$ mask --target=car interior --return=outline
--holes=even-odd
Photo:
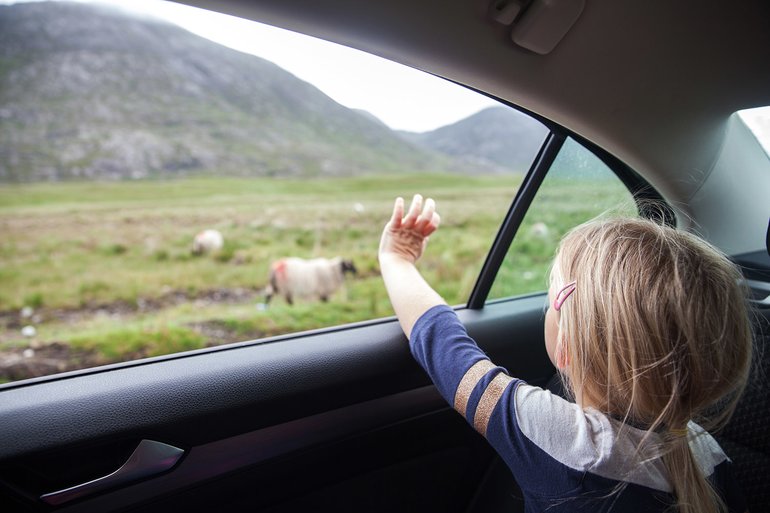
[[[455,309],[468,331],[495,363],[532,384],[555,389],[555,373],[543,344],[543,304],[546,292],[490,300],[489,292],[531,204],[566,139],[577,141],[605,164],[637,199],[640,213],[697,233],[729,255],[743,270],[749,289],[756,334],[756,354],[751,381],[730,424],[716,436],[732,460],[751,512],[766,511],[770,502],[770,406],[768,395],[770,321],[770,158],[736,112],[770,105],[770,2],[567,0],[468,0],[460,2],[370,1],[195,0],[181,3],[258,21],[356,48],[446,79],[496,99],[541,121],[550,131],[506,215],[466,304]],[[508,470],[481,436],[445,403],[410,354],[405,336],[394,317],[97,367],[0,385],[0,509],[7,512],[214,511],[383,511],[460,512],[524,511],[522,499]]]

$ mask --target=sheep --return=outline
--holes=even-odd
[[[309,260],[293,257],[278,260],[272,263],[269,275],[269,283],[265,290],[265,305],[269,304],[272,297],[276,293],[282,296],[291,306],[295,297],[310,298],[318,298],[324,302],[343,285],[345,273],[357,274],[357,271],[352,261],[336,257],[332,259],[318,258]]]
[[[545,238],[549,236],[550,230],[547,224],[543,222],[537,222],[532,225],[530,229],[530,233],[534,236],[540,238]]]
[[[199,255],[204,253],[215,252],[221,250],[224,244],[224,239],[221,233],[217,230],[211,229],[207,229],[197,234],[194,239],[192,246],[192,254]]]

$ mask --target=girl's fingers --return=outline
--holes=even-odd
[[[435,203],[432,198],[428,198],[425,202],[425,205],[422,212],[417,220],[415,224],[415,229],[421,232],[423,232],[425,229],[431,222],[433,218],[433,214],[435,213]]]
[[[404,201],[402,197],[397,197],[395,201],[392,216],[390,221],[391,227],[396,229],[400,228],[402,223],[404,210]]]
[[[419,194],[415,194],[412,201],[409,211],[403,221],[402,226],[409,228],[413,227],[422,208],[422,196]]]
[[[423,230],[423,234],[426,238],[432,234],[439,227],[440,221],[440,216],[437,212],[433,212],[431,220]]]

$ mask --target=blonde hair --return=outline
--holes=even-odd
[[[694,235],[641,219],[595,220],[576,227],[562,239],[551,273],[552,290],[576,280],[576,289],[560,308],[558,342],[570,361],[563,375],[565,384],[580,404],[591,406],[634,425],[643,425],[649,434],[658,433],[662,444],[657,450],[666,469],[680,513],[715,513],[726,509],[693,457],[686,434],[690,419],[710,430],[722,425],[732,413],[748,378],[752,349],[751,327],[740,272],[722,253]]]

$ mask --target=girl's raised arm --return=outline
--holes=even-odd
[[[441,218],[435,210],[435,202],[429,198],[423,203],[422,195],[416,194],[408,212],[404,218],[404,202],[402,198],[396,198],[391,218],[383,230],[379,250],[379,259],[382,276],[391,302],[404,332],[409,337],[416,321],[428,310],[434,306],[447,303],[441,297],[423,278],[415,266],[416,261],[420,258],[427,244],[429,236],[438,228]]]

